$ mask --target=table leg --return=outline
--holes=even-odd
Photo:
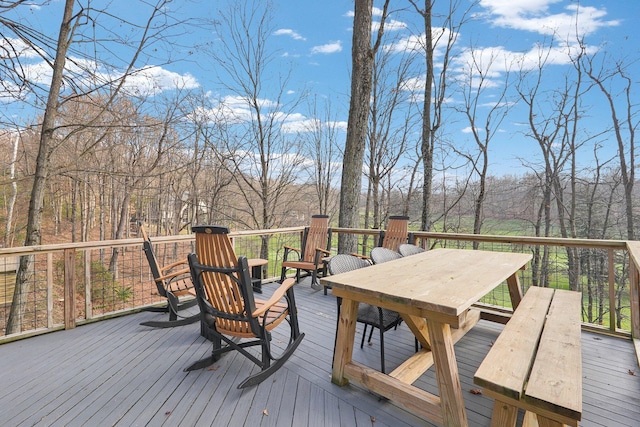
[[[523,297],[522,292],[519,281],[518,274],[517,272],[510,276],[507,280],[508,287],[513,310],[515,310],[520,303]]]
[[[417,316],[405,314],[400,313],[403,319],[416,338],[420,343],[423,348],[428,350],[431,349],[431,345],[429,341],[429,336],[427,327],[425,319]]]
[[[454,345],[451,333],[451,328],[449,324],[429,320],[427,323],[429,333],[436,372],[436,377],[440,394],[442,414],[445,426],[466,426],[468,425],[464,402],[456,358],[455,359]]]
[[[343,299],[340,309],[339,320],[337,330],[336,343],[334,353],[332,380],[333,383],[341,386],[345,385],[349,382],[344,376],[344,368],[346,364],[351,362],[355,337],[355,333],[358,310],[358,301]]]
[[[254,292],[262,294],[262,265],[256,265],[251,268],[252,284]]]

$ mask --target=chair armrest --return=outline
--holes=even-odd
[[[354,256],[362,259],[369,260],[370,260],[370,256],[369,258],[368,256],[356,253],[350,253],[351,256]]]
[[[287,261],[288,260],[288,256],[290,252],[295,252],[298,256],[299,259],[301,254],[301,249],[296,248],[288,246],[284,245],[286,246],[283,246],[284,250],[283,258],[283,262]]]
[[[190,272],[189,268],[185,269],[180,270],[170,273],[171,274],[166,274],[155,279],[156,282],[164,282],[165,280],[172,279],[178,276],[191,273]]]
[[[179,260],[177,261],[162,267],[162,270],[168,270],[180,265],[185,264],[183,265],[188,265],[188,262],[186,258],[185,259]]]
[[[254,311],[252,314],[253,317],[257,317],[263,314],[282,299],[287,291],[295,285],[295,279],[289,278],[284,280],[282,284],[277,288],[269,299],[270,300],[265,301],[263,305]]]

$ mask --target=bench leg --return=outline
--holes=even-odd
[[[516,423],[518,411],[517,407],[495,399],[494,403],[491,420],[491,427],[514,427]]]

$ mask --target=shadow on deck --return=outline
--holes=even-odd
[[[4,368],[0,374],[0,425],[23,426],[139,425],[160,426],[267,426],[425,426],[433,425],[353,385],[338,388],[330,380],[336,320],[335,297],[311,290],[307,285],[297,285],[296,292],[301,331],[306,333],[305,339],[284,367],[258,386],[243,390],[235,388],[254,366],[236,353],[227,354],[210,369],[186,373],[182,369],[210,352],[210,343],[200,336],[198,324],[169,329],[156,329],[140,326],[140,322],[159,318],[159,314],[145,312],[85,325],[72,330],[58,332],[1,345],[0,356]],[[637,426],[640,419],[640,375],[631,341],[583,332],[583,426]],[[467,412],[470,426],[489,426],[492,402],[489,398],[471,393],[474,387],[472,376],[503,326],[482,321],[456,345],[456,350]],[[403,324],[399,329],[385,334],[387,367],[389,371],[413,352],[415,340]],[[373,345],[354,349],[354,359],[372,367],[379,367],[379,344],[375,333]],[[415,383],[419,387],[435,393],[436,386],[433,367]],[[276,345],[286,338],[282,335],[274,335]]]

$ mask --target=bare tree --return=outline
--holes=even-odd
[[[111,87],[111,101],[107,103],[102,111],[106,111],[123,87],[127,76],[132,73],[143,48],[151,41],[157,42],[160,33],[168,28],[169,24],[158,29],[153,26],[156,18],[165,13],[166,0],[159,0],[151,9],[149,16],[132,51],[131,59],[114,81],[105,81],[93,67],[100,60],[96,58],[83,64],[68,55],[73,44],[93,41],[96,53],[100,43],[106,43],[104,39],[99,40],[83,32],[86,23],[91,22],[98,24],[104,19],[112,17],[107,10],[97,10],[76,0],[65,0],[58,37],[53,41],[21,23],[4,19],[0,21],[1,25],[16,36],[9,45],[14,52],[18,45],[23,49],[28,48],[42,56],[52,71],[50,83],[44,92],[46,98],[34,178],[27,219],[25,246],[38,245],[41,240],[42,217],[47,181],[51,171],[51,160],[56,150],[77,133],[99,119],[101,112],[91,121],[71,126],[60,127],[58,121],[61,106],[81,94],[94,92],[106,87]],[[29,289],[30,268],[33,262],[33,256],[22,256],[17,274],[13,301],[6,330],[7,334],[20,332]],[[28,80],[19,55],[9,55],[3,58],[0,68],[11,76],[13,83],[9,89],[15,88],[16,96],[22,96],[21,89],[35,87],[38,83]],[[21,1],[3,3],[4,7],[16,8],[29,3]],[[75,71],[65,67],[68,61],[73,61]],[[93,76],[93,79],[86,80],[87,75]],[[111,29],[113,36],[116,31]],[[122,38],[119,42],[125,44]]]
[[[435,0],[425,0],[423,8],[414,0],[409,0],[416,11],[423,18],[424,44],[421,46],[424,52],[425,64],[422,117],[423,117],[421,143],[423,167],[422,204],[421,230],[429,231],[433,223],[432,212],[432,193],[434,166],[434,156],[437,140],[438,131],[442,124],[443,110],[445,104],[448,85],[449,67],[453,48],[458,36],[460,29],[466,20],[466,16],[473,4],[457,18],[458,9],[461,2],[457,0],[449,0],[448,11],[444,14],[441,24],[433,26]],[[442,61],[437,68],[434,63],[434,57],[437,49],[441,50],[440,56]]]
[[[639,124],[637,104],[633,99],[633,93],[634,79],[629,75],[624,62],[619,60],[613,60],[603,53],[599,68],[596,62],[596,56],[583,56],[585,72],[591,80],[599,89],[605,99],[610,112],[612,129],[617,145],[621,176],[624,189],[627,239],[635,241],[634,212],[635,157],[635,131]],[[613,64],[610,69],[605,68],[607,64]]]
[[[473,234],[480,234],[484,218],[484,204],[486,200],[489,159],[489,146],[509,110],[510,104],[506,98],[509,85],[509,64],[496,64],[497,59],[493,50],[484,50],[470,48],[467,57],[468,61],[463,66],[463,73],[461,77],[459,88],[464,100],[463,106],[457,109],[463,113],[469,124],[469,130],[478,150],[474,153],[461,152],[454,144],[452,148],[462,156],[468,160],[477,179],[473,213],[474,217]],[[487,105],[485,98],[487,92],[491,91],[493,84],[492,76],[495,68],[506,70],[504,82],[500,82],[501,86],[492,102]],[[474,249],[478,248],[479,242],[473,242]]]
[[[294,133],[289,133],[285,123],[299,105],[304,93],[294,96],[287,95],[290,73],[269,43],[274,32],[271,4],[258,1],[250,2],[234,1],[226,11],[220,13],[220,20],[214,24],[217,37],[210,52],[226,98],[220,101],[219,109],[224,112],[219,117],[226,121],[219,126],[228,129],[229,139],[220,142],[225,143],[225,151],[234,155],[228,157],[230,169],[236,183],[235,222],[248,229],[266,229],[280,226],[290,211],[290,204],[286,203],[291,194],[291,190],[304,159],[300,154],[299,142]],[[263,236],[261,256],[266,258],[269,236]]]
[[[309,103],[309,110],[312,120],[301,136],[306,142],[303,146],[307,148],[307,153],[309,165],[305,168],[309,175],[309,182],[314,188],[317,199],[318,211],[313,211],[322,214],[329,214],[334,211],[338,201],[334,195],[333,186],[336,182],[338,171],[338,158],[341,153],[339,137],[340,127],[334,116],[330,101],[326,99],[320,113],[317,97],[313,97],[313,101]]]
[[[416,120],[415,105],[409,91],[404,90],[407,81],[414,76],[412,67],[415,56],[408,50],[399,55],[390,49],[382,49],[377,51],[374,57],[367,145],[365,155],[368,186],[365,211],[365,228],[382,228],[388,216],[399,211],[391,212],[390,200],[391,192],[398,183],[395,178],[398,172],[396,168],[405,155],[409,137],[413,132]]]

